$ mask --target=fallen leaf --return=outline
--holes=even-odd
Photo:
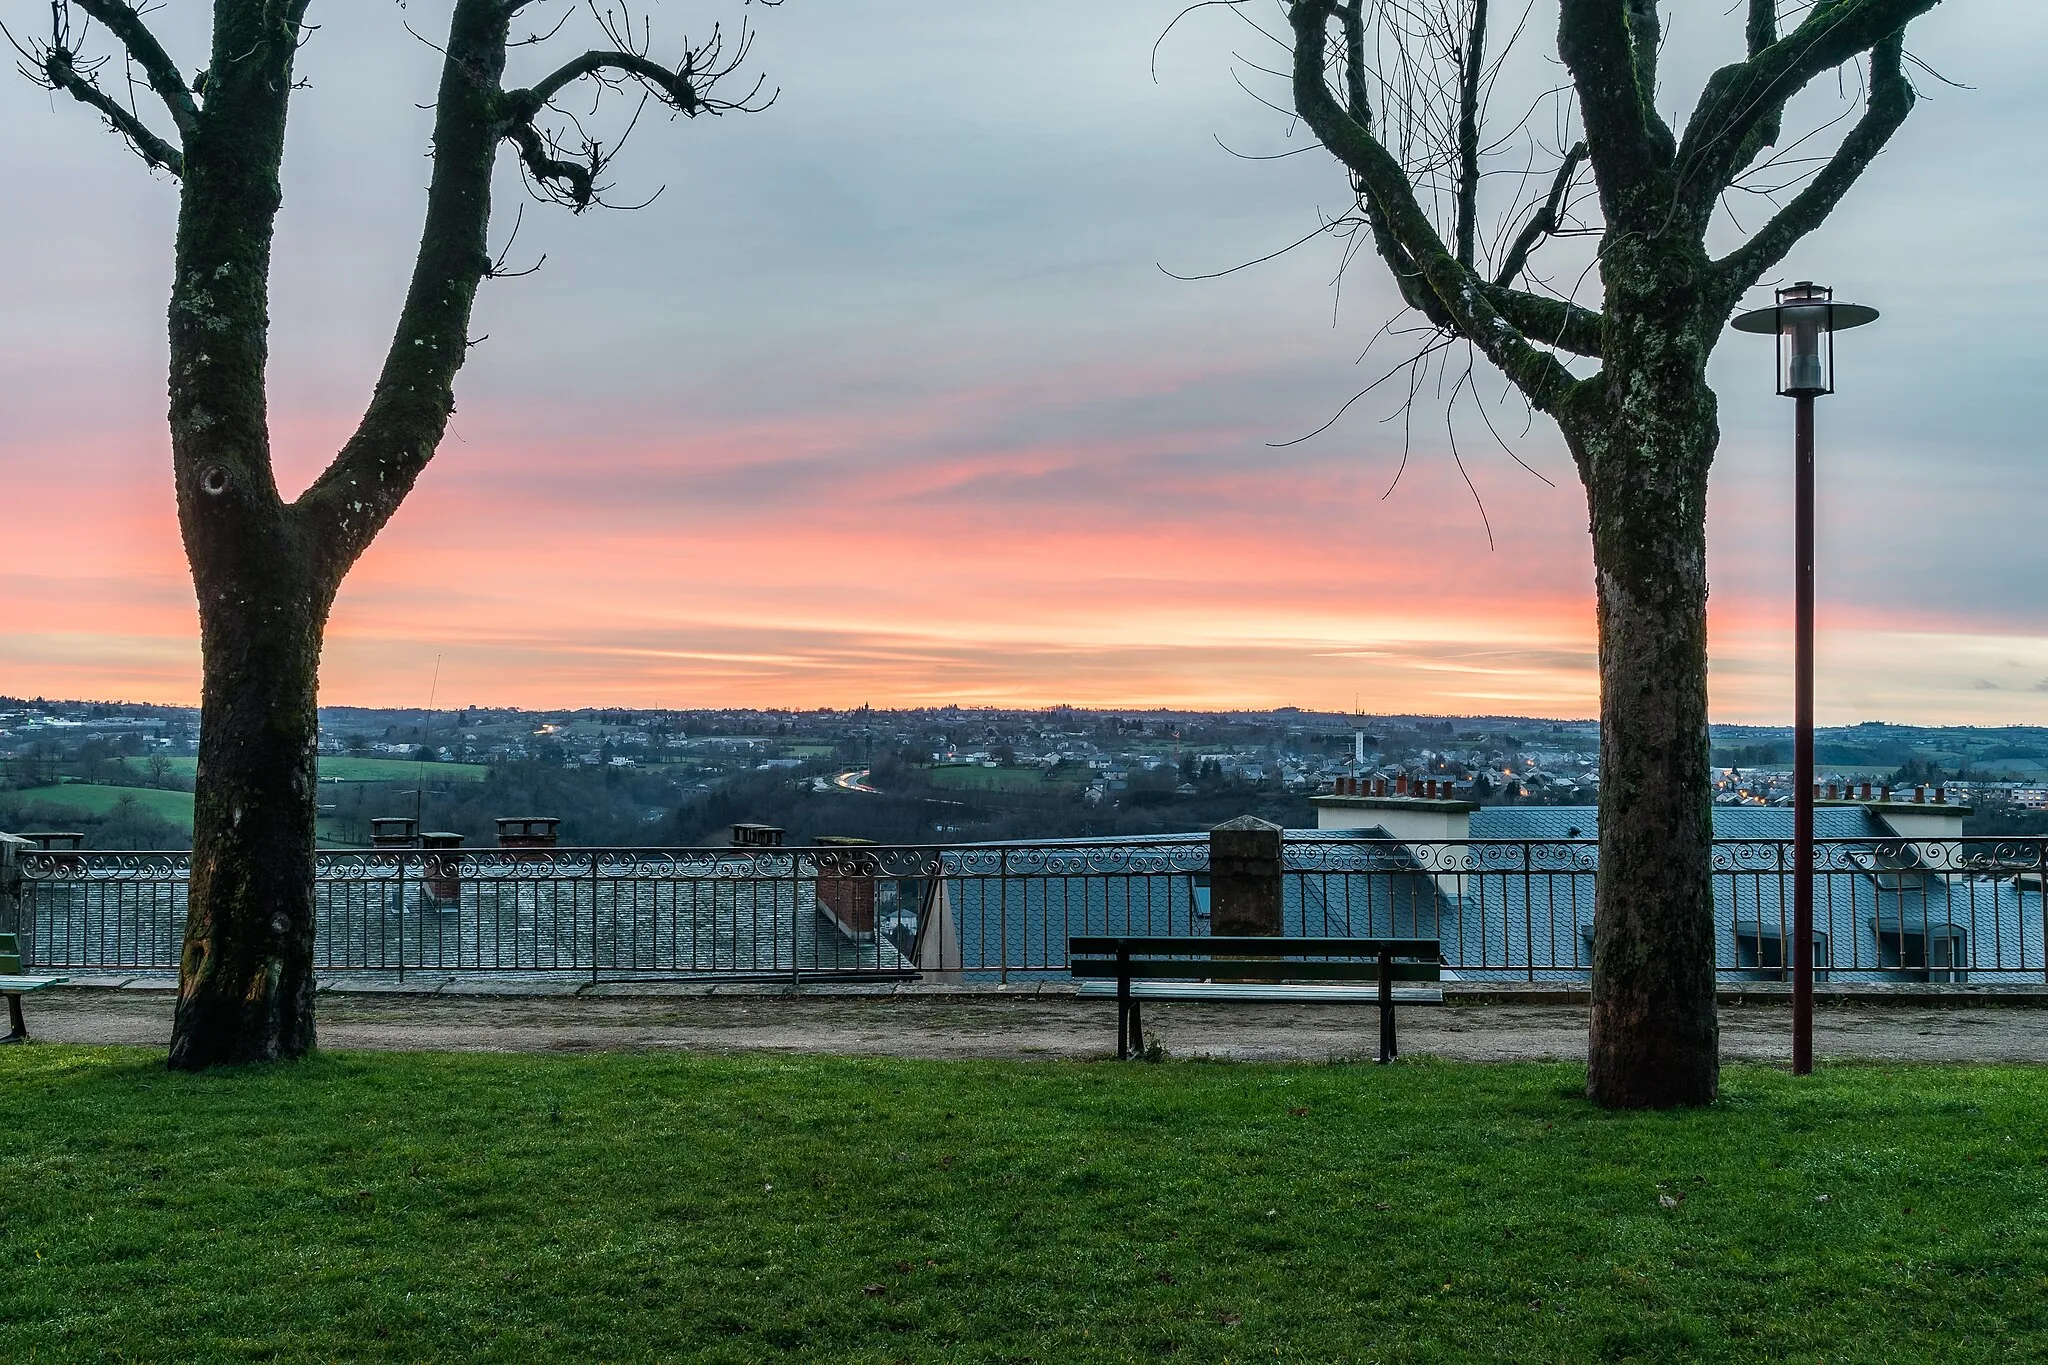
[[[1831,1202],[1831,1195],[1824,1193],[1817,1196],[1815,1200],[1816,1204],[1825,1204]]]
[[[864,1295],[872,1297],[884,1296],[887,1292],[886,1286],[879,1283],[865,1285],[862,1291]]]
[[[1297,1117],[1302,1117],[1307,1115],[1310,1111],[1309,1107],[1305,1106],[1296,1106],[1289,1109],[1290,1116]]]
[[[1232,1312],[1219,1312],[1217,1318],[1220,1324],[1233,1326],[1239,1324],[1242,1319],[1240,1314]]]
[[[1660,1194],[1658,1198],[1659,1205],[1666,1210],[1676,1209],[1680,1205],[1680,1200],[1668,1194]]]
[[[906,1260],[899,1260],[896,1264],[897,1271],[901,1274],[908,1274],[912,1272],[913,1268],[912,1264]]]

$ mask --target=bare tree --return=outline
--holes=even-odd
[[[1593,540],[1602,689],[1601,819],[1588,1094],[1608,1106],[1667,1106],[1711,1102],[1718,1086],[1707,713],[1705,494],[1719,429],[1706,364],[1736,304],[1836,207],[1914,107],[1903,28],[1939,0],[1821,0],[1741,4],[1745,57],[1713,72],[1680,134],[1657,113],[1660,12],[1656,0],[1558,0],[1559,127],[1548,165],[1506,179],[1533,188],[1509,207],[1487,244],[1481,190],[1502,147],[1531,128],[1527,113],[1503,135],[1486,127],[1487,97],[1500,69],[1489,0],[1283,0],[1286,27],[1270,35],[1289,53],[1293,109],[1350,174],[1358,226],[1436,338],[1424,350],[1457,343],[1502,372],[1528,404],[1557,422],[1586,491]],[[1787,103],[1818,78],[1847,67],[1864,78],[1864,108],[1829,154],[1809,158],[1776,151]],[[1531,269],[1538,250],[1570,226],[1597,244],[1582,278],[1596,280],[1598,297],[1584,302],[1568,271],[1561,289]],[[1751,190],[1770,199],[1765,220],[1733,251],[1713,256],[1706,240],[1729,196]]]
[[[209,61],[190,82],[146,22],[149,6],[124,0],[51,0],[47,37],[10,34],[27,75],[95,110],[145,162],[179,181],[180,203],[170,312],[170,420],[178,513],[200,611],[204,679],[190,896],[170,1065],[183,1068],[303,1055],[314,1043],[314,859],[318,665],[327,614],[344,576],[399,507],[444,436],[479,283],[504,271],[488,249],[493,171],[501,145],[511,144],[534,194],[579,211],[604,202],[606,169],[619,146],[589,130],[593,104],[610,93],[683,117],[762,107],[758,83],[738,100],[719,93],[746,55],[747,35],[684,46],[676,66],[651,59],[647,23],[616,0],[581,11],[605,46],[582,52],[524,86],[506,88],[509,49],[547,44],[578,11],[544,0],[454,0],[434,110],[431,180],[413,274],[380,374],[358,427],[326,469],[294,502],[282,499],[273,474],[265,389],[270,259],[296,53],[312,35],[307,0],[214,0]],[[512,24],[530,17],[537,31],[515,39]]]

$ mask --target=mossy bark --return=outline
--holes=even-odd
[[[1677,246],[1658,253],[1621,247],[1604,266],[1609,283],[1607,369],[1563,421],[1587,489],[1595,572],[1601,684],[1601,805],[1588,1096],[1610,1108],[1709,1104],[1718,1085],[1707,676],[1706,487],[1718,436],[1716,401],[1704,373],[1719,328],[1718,295],[1699,287],[1704,259]]]
[[[195,798],[193,864],[170,1065],[184,1069],[303,1056],[314,1044],[315,816],[318,675],[324,627],[341,579],[401,503],[443,436],[477,285],[491,267],[484,249],[493,155],[507,128],[501,80],[509,14],[493,0],[457,0],[437,108],[435,169],[414,279],[372,401],[356,433],[322,477],[293,504],[281,499],[272,471],[265,393],[269,266],[301,4],[220,0],[203,102],[184,145],[176,267],[170,313],[170,413],[179,519],[199,604],[203,666],[201,736]]]
[[[313,1045],[312,883],[317,677],[320,637],[333,587],[315,574],[272,477],[265,394],[269,266],[297,25],[263,5],[220,5],[203,115],[187,138],[170,317],[170,417],[180,523],[199,604],[203,668],[201,738],[195,798],[193,869],[170,1063],[181,1068],[301,1055]]]

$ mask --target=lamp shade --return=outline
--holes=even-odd
[[[1874,308],[1833,300],[1831,290],[1804,280],[1777,292],[1775,305],[1737,315],[1730,324],[1739,331],[1776,334],[1778,357],[1778,393],[1789,396],[1809,396],[1834,391],[1832,333],[1872,322],[1879,316]]]

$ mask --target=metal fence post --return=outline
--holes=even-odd
[[[591,862],[592,909],[591,968],[591,979],[593,985],[597,984],[599,979],[598,943],[599,855],[594,851],[590,854]]]
[[[397,850],[398,876],[397,884],[399,921],[398,958],[398,978],[403,983],[405,970],[406,922],[406,866],[404,853]]]

